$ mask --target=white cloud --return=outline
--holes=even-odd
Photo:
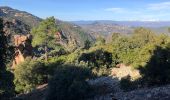
[[[124,8],[118,7],[108,8],[104,9],[104,11],[111,12],[114,17],[117,16],[117,18],[121,18],[127,20],[134,20],[149,21],[153,21],[166,20],[169,18],[166,16],[170,16],[170,12],[169,14],[170,8],[170,2],[163,2],[159,3],[154,3],[145,5],[141,8],[132,9],[130,8]]]
[[[149,10],[170,10],[170,2],[160,2],[162,3],[157,3],[149,4],[148,7]]]
[[[114,13],[125,14],[140,14],[140,11],[128,9],[126,8],[107,8],[103,10]]]
[[[119,13],[125,12],[127,11],[123,8],[106,8],[105,11],[107,11]]]

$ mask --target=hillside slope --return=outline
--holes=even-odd
[[[33,27],[39,24],[39,23],[42,19],[39,18],[31,14],[24,11],[22,11],[8,7],[0,7],[0,17],[4,18],[9,21],[12,21],[14,19],[19,20],[28,25],[31,27]]]
[[[43,19],[42,19],[27,12],[18,10],[8,7],[0,7],[0,17],[9,22],[11,24],[8,26],[14,26],[7,29],[13,28],[11,29],[14,30],[24,30],[27,32],[19,31],[20,32],[13,31],[15,32],[11,35],[16,34],[25,34],[30,33],[31,28],[32,28],[38,25]],[[93,41],[94,39],[94,37],[86,32],[79,26],[72,24],[71,23],[58,20],[56,20],[56,22],[58,26],[62,31],[63,35],[68,39],[68,42],[73,43],[71,42],[76,42],[77,44],[77,46],[82,46],[84,45],[84,41],[88,39],[88,40]],[[18,23],[19,21],[19,24],[15,24],[16,22]]]

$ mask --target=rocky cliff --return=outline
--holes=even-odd
[[[32,57],[33,55],[32,51],[33,49],[31,43],[32,38],[31,35],[14,35],[14,45],[15,43],[14,48],[13,63],[12,67],[14,70],[16,66],[24,61],[26,57]]]

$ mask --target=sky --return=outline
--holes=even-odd
[[[53,16],[58,19],[68,21],[89,20],[104,20],[125,21],[170,21],[170,0],[0,0],[0,6],[8,6],[13,8],[16,9],[28,12],[41,18],[47,18],[45,17]]]

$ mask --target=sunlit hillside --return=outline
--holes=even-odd
[[[32,0],[28,1],[16,0],[2,0],[0,4],[0,100],[170,100],[170,16],[170,2],[166,0],[149,1],[143,0],[128,0],[124,1],[116,0],[109,0],[105,1],[93,0],[80,1],[74,0],[60,0],[54,1],[50,0],[38,1]]]

